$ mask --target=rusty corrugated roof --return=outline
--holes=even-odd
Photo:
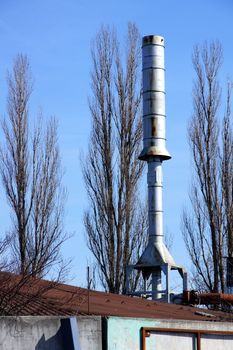
[[[69,285],[31,278],[23,282],[20,276],[3,272],[0,272],[0,314],[9,315],[15,315],[52,316],[89,315],[136,317],[163,319],[192,320],[203,321],[233,321],[233,315],[223,312],[205,310],[189,306],[170,304],[161,302],[146,300],[141,298],[124,296],[108,293],[94,291]]]

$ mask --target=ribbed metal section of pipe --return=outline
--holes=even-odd
[[[161,297],[161,266],[168,264],[175,267],[175,263],[163,241],[163,204],[162,195],[163,185],[162,162],[171,158],[169,153],[166,148],[166,126],[165,103],[165,77],[164,54],[164,38],[160,36],[147,36],[143,38],[142,46],[143,64],[142,68],[143,78],[143,149],[138,159],[146,161],[148,165],[147,181],[148,187],[148,217],[149,223],[148,236],[148,244],[137,264],[135,268],[142,269],[144,274],[152,275],[152,299],[158,299]]]
[[[142,58],[143,88],[143,150],[138,159],[147,160],[152,156],[159,156],[161,160],[170,159],[171,157],[166,148],[165,125],[165,121],[166,117],[165,112],[165,77],[164,54],[164,38],[160,36],[147,36],[143,38],[142,47]]]

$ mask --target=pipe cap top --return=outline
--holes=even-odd
[[[146,45],[157,45],[164,46],[164,38],[162,36],[152,35],[146,35],[148,36],[144,36],[142,40],[142,44],[143,46]]]

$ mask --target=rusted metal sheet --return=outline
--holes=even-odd
[[[214,321],[233,321],[233,315],[226,313],[180,305],[170,304],[134,297],[130,297],[108,293],[94,291],[69,285],[56,283],[52,287],[50,281],[32,279],[22,287],[18,292],[16,288],[8,300],[9,305],[9,311],[8,315],[14,315],[14,310],[10,306],[19,304],[24,306],[18,314],[23,316],[30,315],[64,316],[69,315],[90,315],[113,316],[161,319],[181,320]],[[12,286],[18,283],[19,276],[12,274],[0,273],[0,280],[1,286],[0,301],[4,291],[4,280]],[[44,293],[37,293],[43,289]]]

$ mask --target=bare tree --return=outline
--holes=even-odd
[[[23,276],[30,275],[38,277],[42,277],[53,267],[61,262],[60,248],[67,236],[64,232],[62,222],[65,193],[60,180],[62,176],[57,136],[57,124],[54,118],[50,119],[44,131],[41,116],[37,121],[37,125],[32,133],[29,132],[29,102],[32,90],[32,79],[30,67],[27,57],[23,55],[18,55],[15,60],[12,73],[8,73],[8,87],[7,116],[2,123],[2,127],[5,138],[5,144],[1,147],[0,160],[0,172],[5,193],[12,212],[12,221],[11,236],[13,240],[12,253],[14,264],[14,270]]]
[[[227,106],[226,111],[223,122],[222,133],[222,144],[223,146],[221,158],[221,180],[223,200],[223,208],[225,236],[225,244],[226,248],[227,256],[233,258],[233,140],[231,114],[231,97],[232,83],[228,82],[227,101]]]
[[[99,30],[92,47],[92,57],[93,69],[91,74],[92,84],[92,99],[90,99],[90,108],[92,119],[92,129],[88,154],[83,165],[83,174],[89,199],[90,208],[84,214],[84,222],[87,236],[88,246],[96,259],[98,266],[100,279],[105,289],[111,292],[118,293],[125,291],[126,275],[126,267],[129,263],[131,258],[136,258],[145,239],[144,231],[146,226],[145,211],[138,194],[138,183],[143,170],[143,163],[138,161],[139,148],[142,134],[142,128],[140,118],[141,84],[139,76],[140,59],[140,39],[138,30],[134,24],[129,24],[126,45],[126,59],[124,63],[115,32],[103,27]]]
[[[188,132],[193,163],[194,175],[190,195],[192,210],[190,214],[186,209],[183,214],[183,236],[194,267],[194,285],[200,290],[205,290],[213,292],[224,292],[225,284],[225,266],[224,257],[227,253],[232,256],[232,237],[233,232],[232,219],[232,193],[233,183],[232,168],[233,164],[232,160],[232,137],[230,115],[230,87],[228,87],[228,95],[226,105],[226,112],[222,124],[219,119],[221,95],[221,89],[218,80],[218,74],[222,60],[222,51],[221,46],[218,42],[214,42],[209,45],[205,44],[201,47],[195,46],[193,57],[193,64],[196,74],[193,92],[193,114],[189,125]]]

